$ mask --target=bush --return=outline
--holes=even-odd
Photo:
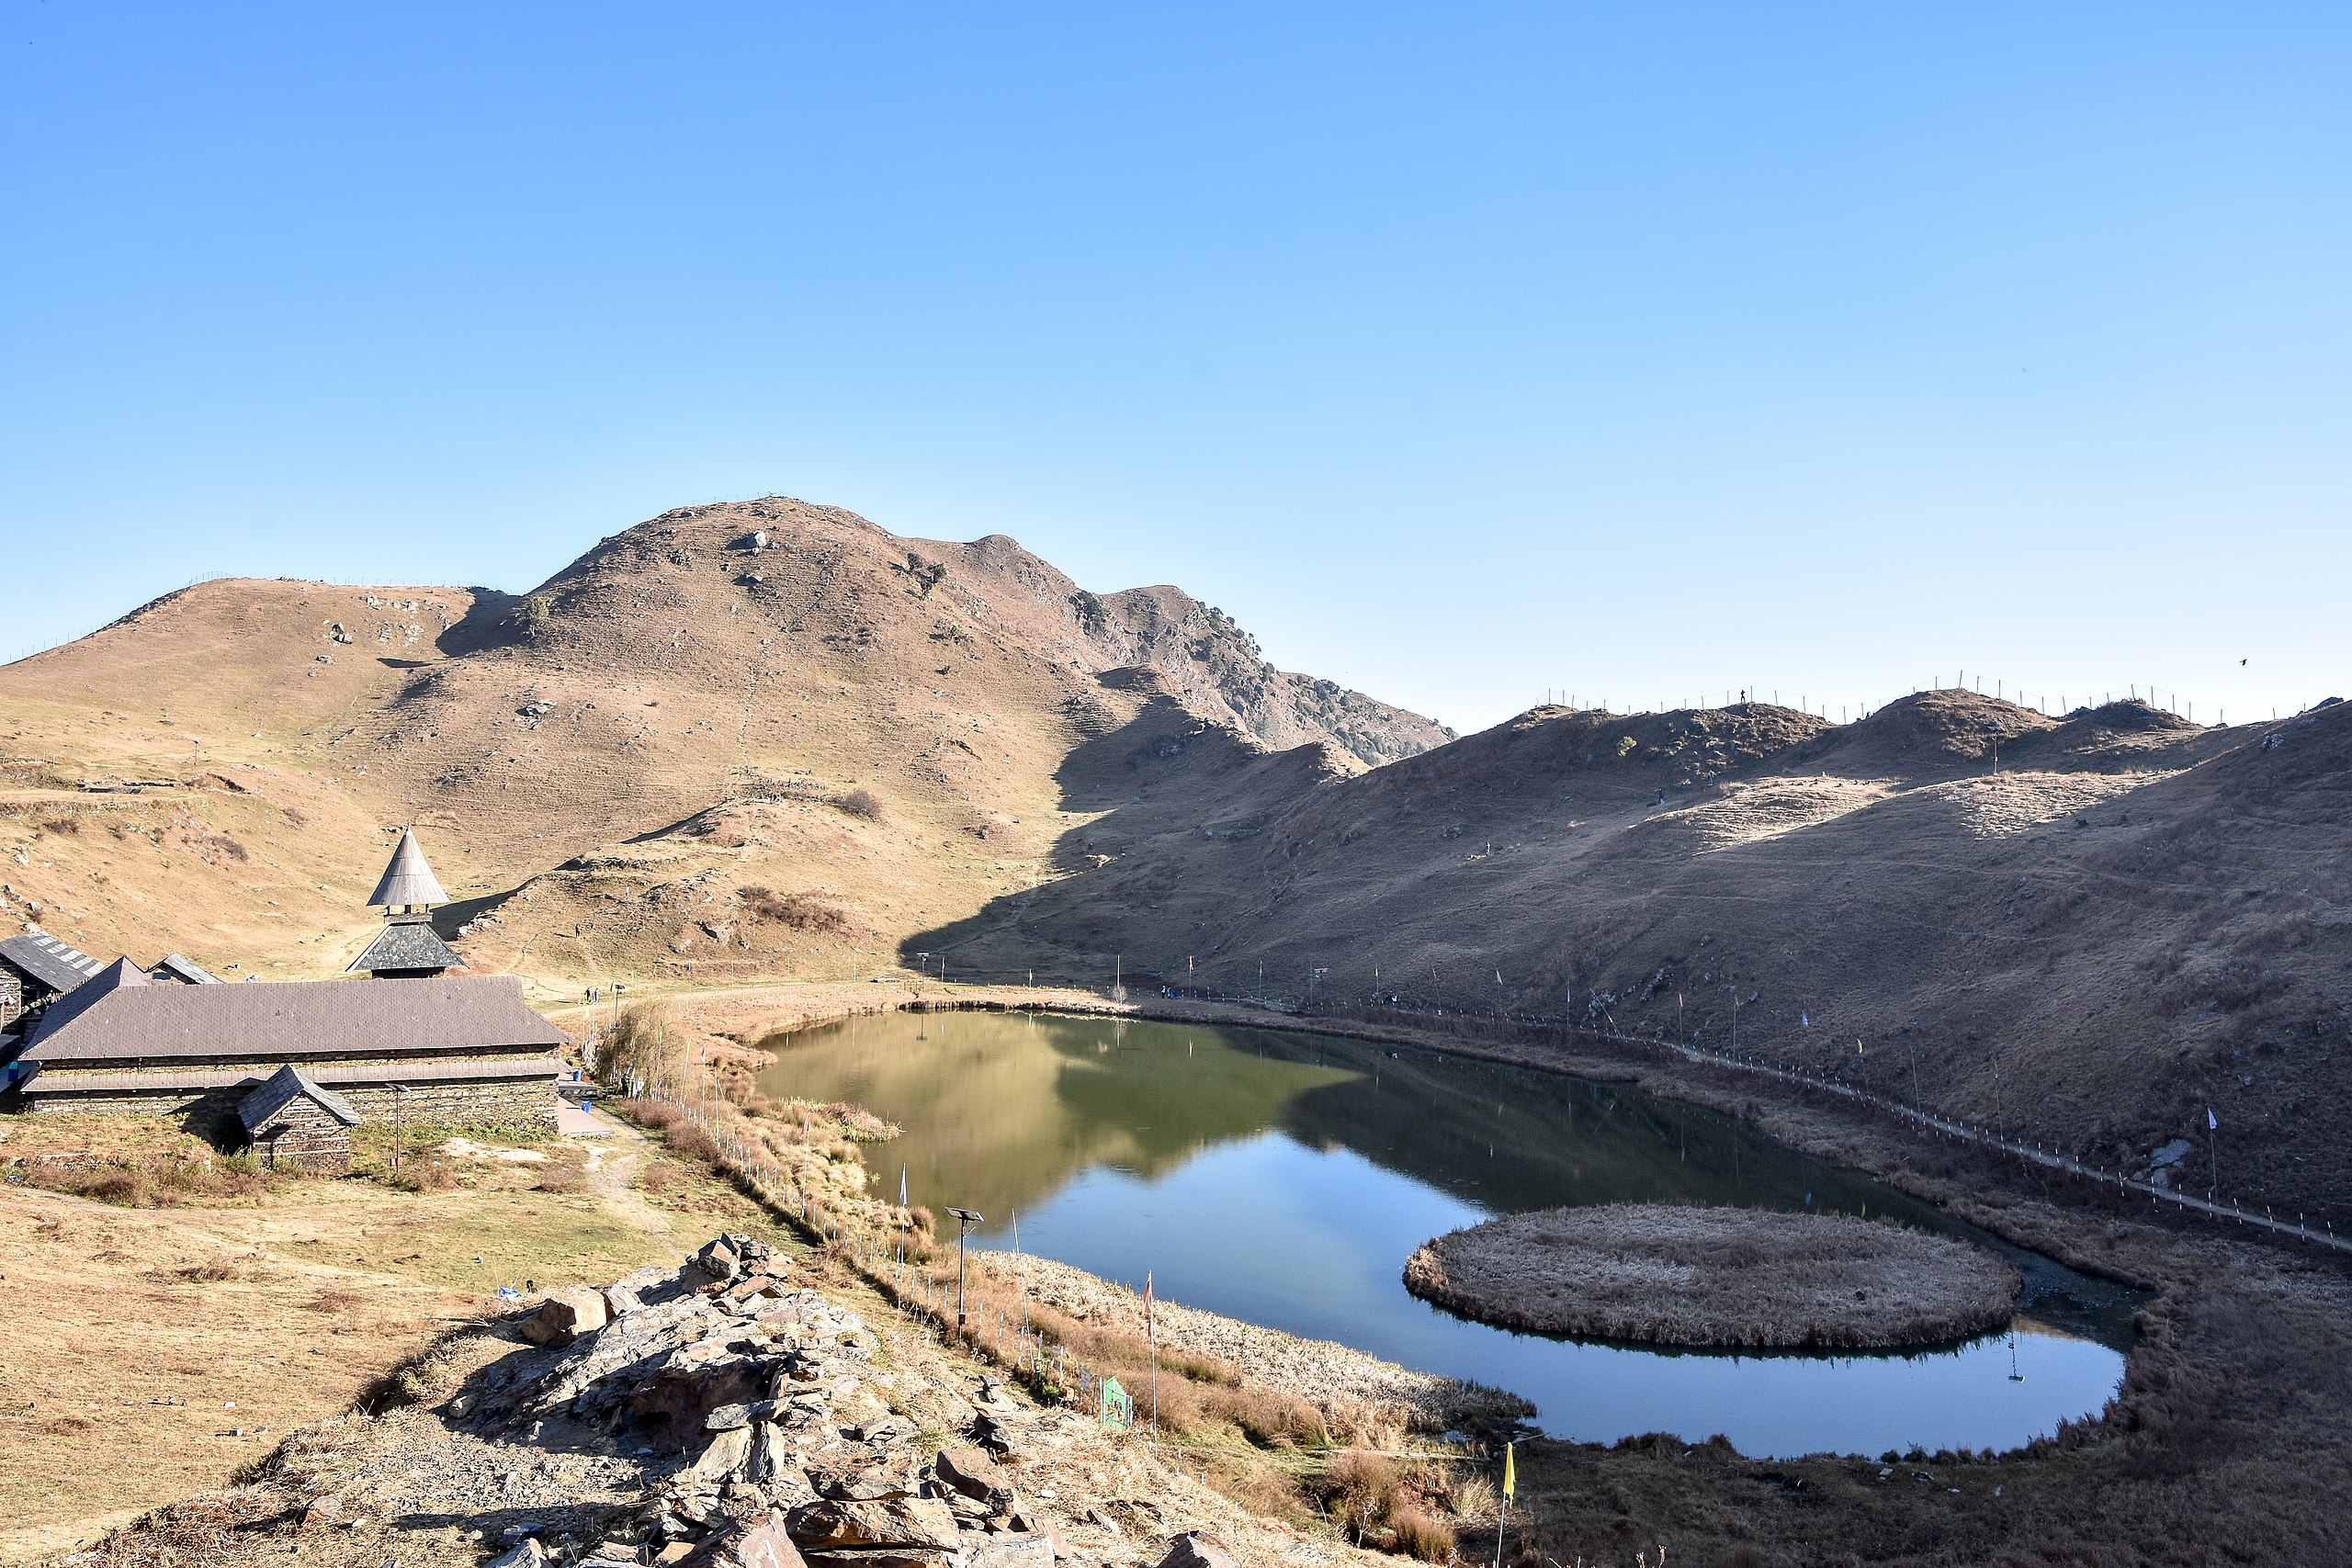
[[[534,640],[542,636],[552,620],[552,604],[546,596],[534,594],[524,598],[512,612],[513,622],[526,637]]]
[[[1389,1528],[1396,1535],[1396,1551],[1427,1562],[1449,1562],[1457,1549],[1457,1539],[1453,1529],[1415,1506],[1397,1506],[1389,1517]]]
[[[879,821],[885,813],[881,800],[867,788],[859,787],[835,797],[831,803],[837,808],[848,814],[869,820]]]
[[[762,886],[745,886],[739,895],[746,911],[758,918],[776,921],[798,930],[834,933],[846,932],[850,923],[843,910],[817,895],[806,891],[781,895]]]

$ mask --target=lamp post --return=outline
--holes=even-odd
[[[958,1248],[957,1327],[960,1334],[967,1325],[966,1290],[966,1266],[967,1238],[970,1225],[983,1222],[984,1216],[977,1212],[952,1206],[946,1211],[959,1223]]]

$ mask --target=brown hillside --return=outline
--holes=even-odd
[[[2182,1183],[2202,1191],[2210,1166],[2202,1108],[2219,1111],[2223,1193],[2351,1224],[2352,1155],[2334,1134],[2352,1097],[2352,707],[2335,705],[2273,726],[2209,730],[2130,703],[2053,720],[1993,699],[1948,691],[1906,699],[1845,728],[1768,705],[1623,717],[1549,708],[1365,775],[1212,772],[1129,747],[1130,800],[1087,826],[1101,865],[918,940],[987,970],[1025,964],[1084,970],[1115,949],[1132,971],[1331,1010],[1389,1007],[1553,1019],[1725,1046],[1736,996],[1740,1048],[1820,1068],[2130,1170],[2176,1136],[2193,1144]]]
[[[299,582],[215,581],[168,597],[81,641],[0,669],[0,919],[36,919],[92,953],[184,951],[226,973],[334,974],[370,932],[363,897],[396,825],[415,822],[458,905],[444,923],[476,965],[525,972],[559,995],[601,980],[841,976],[894,965],[899,938],[1079,865],[1063,842],[1094,810],[1064,798],[1071,757],[1158,706],[1186,734],[1215,732],[1237,763],[1273,745],[1325,744],[1349,771],[1444,741],[1442,727],[1327,683],[1272,670],[1230,619],[1165,587],[1097,598],[1001,536],[963,546],[899,538],[841,510],[777,500],[678,511],[606,539],[524,599],[448,589],[355,589]]]

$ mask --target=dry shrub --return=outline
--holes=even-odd
[[[1467,1519],[1477,1519],[1495,1516],[1499,1505],[1499,1494],[1494,1483],[1484,1475],[1473,1472],[1455,1479],[1448,1486],[1448,1507],[1456,1517]]]
[[[404,1161],[399,1173],[391,1178],[391,1184],[401,1190],[419,1193],[449,1191],[459,1185],[457,1172],[447,1162],[437,1156],[411,1156]]]
[[[184,1280],[198,1283],[208,1283],[241,1280],[250,1277],[250,1270],[240,1259],[217,1258],[176,1270],[177,1277]]]
[[[1386,1524],[1396,1506],[1399,1477],[1396,1464],[1375,1454],[1351,1451],[1342,1454],[1315,1484],[1315,1490],[1327,1510],[1353,1532]]]
[[[720,1160],[721,1152],[718,1145],[703,1128],[692,1122],[674,1119],[662,1130],[666,1147],[683,1156],[715,1165]]]
[[[328,1314],[341,1314],[353,1310],[365,1303],[368,1298],[365,1292],[345,1287],[330,1287],[322,1290],[312,1301],[305,1303],[305,1310]]]
[[[640,1184],[647,1191],[659,1193],[668,1191],[686,1183],[689,1179],[684,1171],[671,1162],[658,1158],[646,1161],[641,1172]]]
[[[847,814],[870,821],[880,821],[885,811],[881,800],[868,789],[859,786],[835,797],[831,802],[834,807]]]
[[[583,1172],[569,1166],[557,1166],[546,1169],[540,1174],[535,1184],[536,1190],[562,1195],[576,1194],[588,1190]]]
[[[1415,1505],[1397,1506],[1389,1516],[1388,1527],[1395,1536],[1393,1551],[1429,1563],[1451,1561],[1458,1545],[1454,1530]]]
[[[1205,1403],[1208,1412],[1231,1422],[1252,1444],[1261,1448],[1321,1447],[1329,1445],[1331,1437],[1319,1412],[1308,1401],[1284,1391],[1245,1387],[1217,1390]]]
[[[72,835],[80,833],[83,825],[78,818],[69,815],[43,820],[40,824],[41,830],[57,835]]]
[[[755,917],[781,923],[797,930],[835,934],[847,931],[850,924],[846,914],[837,906],[817,895],[807,892],[779,894],[764,887],[746,886],[739,893],[745,910]]]
[[[146,1172],[122,1166],[69,1171],[54,1183],[56,1189],[98,1201],[124,1207],[143,1208],[155,1206],[155,1189]]]

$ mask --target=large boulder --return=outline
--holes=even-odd
[[[596,1290],[574,1287],[553,1291],[522,1324],[520,1332],[532,1343],[542,1346],[567,1345],[582,1336],[602,1328],[611,1318],[605,1296]]]
[[[958,1526],[947,1504],[937,1499],[901,1498],[880,1501],[822,1501],[794,1509],[786,1521],[792,1539],[803,1549],[884,1548],[933,1549],[952,1551],[958,1547]]]
[[[806,1568],[806,1564],[780,1519],[772,1514],[760,1518],[738,1520],[696,1545],[677,1568]]]
[[[980,1449],[967,1446],[943,1449],[934,1460],[934,1472],[942,1483],[977,1502],[1008,1505],[1013,1496],[1013,1484],[1010,1475]]]

